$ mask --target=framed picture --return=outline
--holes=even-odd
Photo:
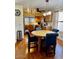
[[[52,18],[51,15],[49,15],[45,17],[44,21],[47,22],[52,22]]]

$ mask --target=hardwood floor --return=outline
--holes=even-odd
[[[56,54],[54,58],[54,56],[46,56],[45,53],[40,53],[36,50],[38,49],[32,48],[31,47],[31,51],[32,52],[28,53],[27,43],[25,42],[27,42],[26,37],[25,35],[25,39],[21,40],[23,41],[18,41],[15,45],[15,59],[63,59],[63,46],[62,42],[63,44],[62,40],[58,39],[57,40],[56,50]]]

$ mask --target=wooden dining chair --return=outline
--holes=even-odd
[[[26,33],[28,36],[28,50],[30,53],[30,48],[33,48],[37,47],[38,46],[37,41],[38,43],[38,40],[36,36],[32,36],[31,38],[30,33],[28,30]],[[36,44],[32,47],[31,47],[31,43]]]

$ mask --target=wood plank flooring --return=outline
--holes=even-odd
[[[58,39],[57,40],[56,50],[56,54],[54,58],[54,56],[46,56],[45,53],[40,53],[36,50],[38,49],[32,48],[30,53],[28,53],[27,42],[26,44],[27,40],[25,35],[25,39],[21,40],[23,41],[18,41],[15,45],[15,59],[63,59],[63,44],[62,40]]]

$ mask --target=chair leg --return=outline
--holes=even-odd
[[[46,55],[47,57],[48,55],[48,51],[49,47],[46,47],[45,51]]]
[[[28,45],[28,52],[30,52],[30,42]]]
[[[52,50],[54,50],[53,54],[55,55],[55,48]]]
[[[30,49],[28,47],[28,52],[30,52]]]
[[[48,56],[48,52],[46,47],[46,51],[44,52],[46,52],[46,56]]]
[[[55,56],[56,45],[55,47],[54,45],[53,51],[55,52],[53,52]]]

